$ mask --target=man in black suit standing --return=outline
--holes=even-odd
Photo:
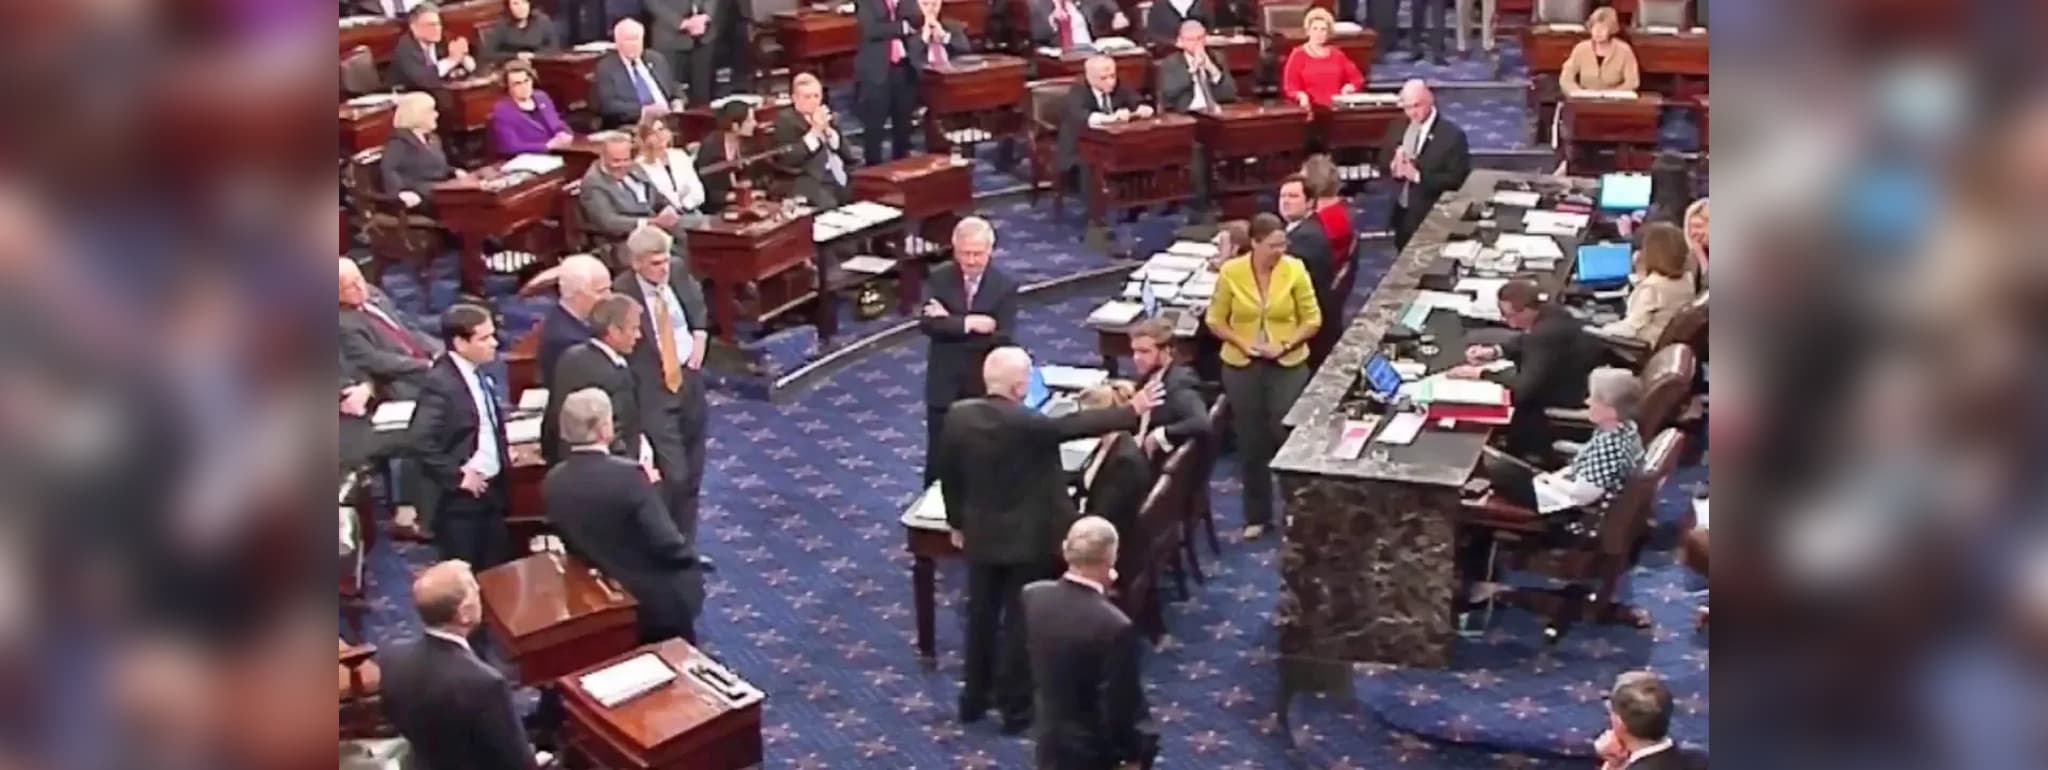
[[[849,175],[852,164],[851,147],[846,144],[825,101],[823,83],[814,75],[807,72],[792,77],[792,108],[777,116],[771,141],[782,150],[775,162],[783,172],[795,176],[793,191],[821,209],[835,208],[850,200]]]
[[[1073,523],[1060,548],[1069,569],[1060,579],[1035,582],[1023,589],[1022,600],[1037,709],[1036,766],[1059,770],[1110,770],[1131,765],[1146,766],[1157,753],[1157,736],[1140,728],[1147,715],[1140,678],[1142,643],[1135,625],[1105,594],[1115,582],[1119,537],[1114,525],[1099,516],[1088,516]]]
[[[600,58],[595,67],[593,88],[595,107],[607,129],[634,126],[645,115],[665,115],[680,103],[680,88],[674,77],[675,71],[663,54],[645,48],[645,27],[633,18],[619,20],[613,29],[614,52]]]
[[[494,360],[499,346],[490,312],[476,305],[458,304],[444,312],[440,326],[449,353],[435,360],[426,376],[410,429],[434,500],[432,528],[435,542],[442,555],[486,568],[511,558],[512,550],[503,521],[508,497],[507,470],[510,464],[497,388],[490,375],[478,369]]]
[[[1071,173],[1082,196],[1084,207],[1091,208],[1098,193],[1079,164],[1077,152],[1078,138],[1084,128],[1151,116],[1154,110],[1148,105],[1141,105],[1131,91],[1119,87],[1115,62],[1110,56],[1095,55],[1084,62],[1084,80],[1072,86],[1063,109],[1055,157],[1055,171],[1063,177]],[[1109,233],[1091,221],[1088,233],[1090,245],[1098,248],[1108,245]]]
[[[1186,21],[1200,21],[1206,28],[1216,24],[1216,14],[1211,0],[1156,0],[1146,15],[1146,40],[1153,46],[1164,46],[1175,45]]]
[[[984,394],[981,372],[984,358],[992,348],[1012,344],[1018,304],[1016,284],[1008,275],[990,265],[995,239],[994,227],[981,217],[967,217],[957,224],[952,235],[954,262],[934,270],[926,285],[930,295],[921,312],[920,329],[930,340],[925,386],[928,436],[924,480],[926,486],[937,478],[933,460],[947,411],[956,400]]]
[[[855,5],[860,39],[854,62],[858,116],[863,127],[863,160],[870,165],[886,162],[882,153],[883,127],[887,123],[895,159],[900,159],[911,154],[912,118],[918,99],[915,67],[909,55],[909,45],[922,25],[922,18],[913,0],[865,0]]]
[[[1206,111],[1218,105],[1236,102],[1238,97],[1235,81],[1219,52],[1211,52],[1206,48],[1207,32],[1201,20],[1189,19],[1182,22],[1174,39],[1178,52],[1158,60],[1156,80],[1161,110],[1189,113]],[[1213,203],[1210,194],[1209,163],[1207,149],[1197,142],[1193,147],[1190,169],[1194,198],[1192,217],[1197,222],[1210,220]],[[1159,3],[1155,3],[1153,13],[1158,13]]]
[[[1207,434],[1210,430],[1208,412],[1199,390],[1199,379],[1192,370],[1177,363],[1172,323],[1155,317],[1139,324],[1130,331],[1132,354],[1141,384],[1160,387],[1164,400],[1148,421],[1149,429],[1142,442],[1148,453],[1161,457],[1191,439]]]
[[[931,67],[949,62],[952,58],[971,53],[974,47],[962,23],[954,20],[942,18],[943,0],[916,0],[918,16],[913,22],[915,33],[907,44],[907,54],[920,76]]]
[[[673,257],[668,235],[657,228],[641,227],[625,241],[632,268],[614,283],[614,293],[634,299],[646,311],[640,314],[643,340],[627,357],[638,388],[638,407],[642,428],[652,449],[666,508],[683,537],[694,546],[698,541],[699,494],[704,472],[707,416],[706,385],[701,367],[708,344],[708,323],[702,286],[686,265]]]
[[[646,6],[649,17],[649,47],[670,58],[676,69],[671,75],[675,81],[688,83],[688,104],[707,106],[710,102],[719,34],[725,25],[713,17],[715,0],[647,0]]]
[[[392,50],[391,71],[393,84],[408,90],[428,92],[439,98],[448,93],[448,81],[474,72],[477,66],[467,39],[459,37],[443,46],[443,22],[437,6],[431,3],[423,3],[414,7],[407,16],[407,33],[399,37]]]
[[[575,254],[563,258],[555,270],[558,301],[549,307],[541,320],[539,349],[535,358],[542,386],[552,390],[556,366],[565,350],[592,338],[595,332],[587,320],[598,301],[610,295],[612,278],[608,269],[600,260],[587,254]]]
[[[1687,770],[1697,764],[1689,760],[1668,733],[1673,710],[1673,699],[1667,687],[1654,673],[1647,671],[1630,671],[1619,675],[1607,701],[1609,728],[1594,740],[1596,754],[1602,761],[1602,770]]]
[[[1559,303],[1546,301],[1535,282],[1519,277],[1500,287],[1497,306],[1504,324],[1520,333],[1501,345],[1470,345],[1466,352],[1467,364],[1449,370],[1449,377],[1480,378],[1479,365],[1502,358],[1516,363],[1510,389],[1514,407],[1506,438],[1506,451],[1521,457],[1541,457],[1549,454],[1553,436],[1545,410],[1552,408],[1580,408],[1586,399],[1588,376],[1604,357],[1603,345],[1585,332],[1584,324]]]
[[[638,405],[638,385],[625,356],[634,350],[642,335],[641,308],[638,300],[622,295],[612,295],[598,302],[588,316],[597,336],[571,347],[560,356],[544,412],[541,432],[543,453],[551,465],[567,455],[570,444],[561,440],[560,426],[563,404],[569,394],[588,388],[598,389],[609,396],[608,412],[614,416],[612,454],[639,461],[643,433]]]
[[[1319,217],[1315,215],[1314,199],[1308,194],[1305,177],[1298,173],[1287,176],[1279,188],[1277,199],[1279,214],[1286,224],[1287,254],[1300,260],[1309,273],[1324,321],[1311,345],[1311,369],[1320,365],[1322,355],[1328,354],[1326,344],[1332,344],[1341,336],[1343,325],[1339,320],[1343,298],[1337,292],[1334,250]]]
[[[1398,99],[1407,120],[1390,128],[1390,137],[1398,135],[1400,139],[1387,164],[1391,176],[1400,183],[1393,216],[1396,249],[1403,249],[1441,196],[1461,188],[1471,170],[1470,150],[1464,132],[1436,109],[1432,92],[1422,80],[1410,79],[1403,84]]]
[[[1134,429],[1160,398],[1155,387],[1138,391],[1127,406],[1080,411],[1056,419],[1023,406],[1032,361],[1020,347],[1000,347],[989,353],[982,367],[988,396],[956,402],[948,412],[937,456],[939,483],[954,544],[964,550],[969,566],[964,686],[958,708],[963,723],[977,721],[992,704],[1001,712],[1004,732],[1015,735],[1030,725],[1031,683],[1017,598],[1025,585],[1057,573],[1056,543],[1076,516],[1058,449],[1064,440]]]
[[[536,767],[535,757],[513,702],[512,687],[502,675],[473,651],[468,640],[482,622],[482,604],[477,583],[469,565],[459,560],[442,561],[423,570],[412,584],[413,598],[425,631],[420,639],[389,645],[376,656],[382,674],[381,703],[387,718],[426,767],[436,770],[516,770]]]
[[[640,642],[650,643],[678,637],[695,644],[694,620],[700,612],[705,595],[694,543],[678,531],[642,467],[606,451],[615,441],[610,401],[603,391],[589,387],[569,394],[562,408],[562,436],[574,448],[545,477],[542,490],[547,519],[561,537],[567,549],[625,587],[639,604]]]

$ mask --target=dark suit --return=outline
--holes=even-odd
[[[601,57],[595,65],[592,101],[605,127],[630,127],[636,125],[641,115],[643,104],[636,89],[632,72],[620,55],[613,51]],[[669,62],[659,51],[649,49],[643,51],[640,59],[659,94],[649,94],[654,103],[663,103],[680,97],[682,91],[674,78],[674,71]]]
[[[688,103],[694,106],[710,103],[715,71],[715,57],[721,42],[724,23],[720,12],[730,10],[718,8],[715,0],[646,0],[648,15],[648,46],[671,57],[676,70],[672,75],[677,81],[688,82]],[[709,17],[703,36],[690,35],[679,28],[682,21],[701,13]]]
[[[380,181],[384,193],[395,196],[401,192],[412,192],[421,197],[420,210],[431,210],[433,199],[432,186],[437,182],[454,178],[454,169],[439,146],[438,139],[422,140],[418,134],[410,131],[395,131],[385,143],[382,158],[379,163]]]
[[[1146,36],[1153,45],[1171,46],[1176,43],[1180,25],[1188,19],[1202,21],[1206,29],[1212,30],[1217,28],[1215,13],[1211,0],[1196,0],[1190,5],[1188,14],[1183,15],[1167,0],[1155,0],[1147,13],[1146,26]]]
[[[829,156],[837,155],[845,172],[850,175],[853,168],[851,149],[843,134],[838,148],[834,149],[822,140],[815,149],[805,143],[804,138],[808,130],[808,123],[793,109],[782,111],[774,123],[772,140],[781,150],[775,161],[783,172],[794,176],[793,193],[806,198],[821,209],[834,208],[851,200],[847,183],[835,178],[829,168]]]
[[[407,326],[405,318],[382,291],[372,287],[366,302],[382,311],[397,327],[396,332],[365,309],[344,307],[339,310],[339,352],[348,370],[357,373],[361,379],[373,382],[384,395],[397,400],[411,400],[417,398],[424,377],[433,359],[444,352],[442,343],[433,336]]]
[[[549,399],[544,409],[541,436],[543,453],[550,464],[567,455],[570,447],[560,439],[560,417],[562,405],[569,394],[587,388],[600,388],[610,397],[612,406],[614,438],[609,447],[613,455],[637,461],[641,436],[644,431],[639,413],[637,383],[629,364],[619,364],[598,347],[598,340],[588,340],[570,348],[561,355],[554,374],[555,386],[549,389]]]
[[[1147,713],[1140,678],[1142,647],[1138,632],[1128,617],[1097,589],[1067,579],[1039,581],[1024,588],[1022,602],[1029,634],[1028,650],[1035,681],[1037,766],[1043,770],[1112,770],[1125,763],[1148,761],[1157,751],[1157,737],[1139,728]]]
[[[1103,109],[1093,88],[1083,80],[1070,89],[1062,114],[1055,159],[1056,170],[1064,174],[1078,163],[1077,151],[1078,137],[1087,126],[1090,115],[1098,113],[1109,114],[1119,109],[1135,109],[1139,104],[1137,98],[1121,84],[1109,95],[1109,109]]]
[[[1130,36],[1135,30],[1116,31],[1111,29],[1113,18],[1121,10],[1113,0],[1076,0],[1070,4],[1085,18],[1091,41],[1107,36]],[[1053,0],[1029,0],[1028,9],[1031,19],[1031,36],[1034,45],[1060,47],[1062,43],[1058,36],[1058,31],[1050,19],[1054,6]]]
[[[696,157],[696,168],[705,192],[705,201],[700,210],[703,214],[712,215],[720,213],[727,204],[727,195],[733,188],[737,175],[744,174],[744,170],[708,171],[710,167],[732,160],[727,153],[725,145],[726,133],[714,130],[701,141]],[[743,157],[747,152],[749,137],[740,137],[739,154]]]
[[[643,644],[678,637],[695,642],[694,621],[703,607],[704,591],[693,542],[680,533],[640,467],[632,461],[597,452],[574,451],[548,471],[542,490],[547,519],[560,535],[566,548],[621,584],[639,602],[638,619]]]
[[[941,18],[939,23],[949,35],[943,45],[950,61],[960,56],[972,53],[973,45],[963,25],[959,22]],[[921,35],[914,35],[906,45],[908,58],[918,72],[922,73],[930,69],[930,44],[925,41]],[[914,29],[920,29],[921,22],[914,22]]]
[[[1302,261],[1310,275],[1319,309],[1322,313],[1322,325],[1310,343],[1311,350],[1310,369],[1320,364],[1322,355],[1327,353],[1324,343],[1332,344],[1342,333],[1341,309],[1342,299],[1337,292],[1335,260],[1333,248],[1319,217],[1312,211],[1297,224],[1291,224],[1287,234],[1287,253]]]
[[[915,38],[923,20],[915,0],[862,0],[855,5],[860,39],[854,61],[857,109],[863,129],[862,144],[865,163],[872,164],[882,163],[882,127],[887,122],[895,159],[911,154],[912,118],[918,97],[914,65],[909,53],[909,42]],[[899,62],[890,63],[892,44],[901,44],[905,53]]]
[[[616,179],[606,172],[601,163],[593,163],[582,178],[577,201],[583,216],[583,228],[608,239],[622,242],[642,220],[648,220],[676,204],[658,189],[637,164],[630,169],[627,178],[636,185]],[[671,252],[679,266],[684,264],[687,253],[687,231],[679,220],[676,225],[666,230],[673,240]],[[598,254],[615,270],[627,267],[616,251],[607,249]]]
[[[431,54],[427,49],[426,45],[408,32],[399,36],[392,50],[390,68],[390,83],[404,90],[425,92],[435,95],[437,100],[448,94],[448,85],[438,68],[438,58],[447,56],[446,42],[435,44]]]
[[[545,14],[536,8],[531,9],[527,24],[517,27],[508,18],[494,25],[482,41],[482,61],[492,64],[499,64],[513,59],[520,53],[558,52],[562,47],[561,36],[554,22]]]
[[[992,265],[985,268],[970,306],[967,300],[965,280],[956,263],[939,266],[931,275],[926,286],[930,298],[945,307],[949,315],[942,318],[920,318],[920,329],[930,340],[925,382],[928,436],[924,478],[927,485],[937,477],[932,455],[938,443],[946,412],[956,400],[985,394],[982,365],[989,350],[1012,342],[1018,304],[1016,282]],[[982,314],[992,317],[996,327],[992,334],[969,334],[965,329],[965,315]]]
[[[376,656],[382,674],[381,703],[388,720],[409,743],[420,764],[432,770],[502,770],[534,767],[533,752],[514,705],[511,684],[495,669],[460,644],[430,635],[388,646]]]
[[[1114,525],[1120,536],[1118,562],[1122,579],[1128,579],[1137,575],[1149,538],[1139,530],[1139,514],[1155,480],[1155,475],[1141,448],[1138,440],[1129,434],[1115,433],[1105,439],[1105,446],[1098,447],[1098,454],[1106,452],[1090,479],[1084,469],[1083,514],[1103,517]],[[1090,463],[1096,462],[1097,457],[1090,457]]]
[[[586,322],[572,314],[558,302],[549,306],[540,324],[540,341],[536,359],[542,387],[553,390],[556,368],[562,354],[571,347],[592,339],[596,332]]]
[[[503,417],[488,381],[482,382],[487,408],[492,414],[478,414],[463,375],[447,354],[436,359],[427,375],[411,424],[412,444],[418,451],[427,486],[435,499],[432,527],[435,543],[444,558],[463,559],[480,571],[508,559],[513,554],[504,523],[511,463],[504,436]],[[494,428],[500,471],[487,482],[485,493],[479,498],[460,488],[463,466],[475,452],[487,420]]]
[[[1708,766],[1705,756],[1689,752],[1675,743],[1671,747],[1642,757],[1626,765],[1624,770],[1703,770]]]
[[[1397,250],[1403,248],[1440,197],[1462,187],[1472,168],[1469,146],[1464,132],[1439,110],[1414,162],[1420,174],[1420,182],[1409,186],[1407,204],[1401,203],[1400,182],[1396,179],[1396,203],[1393,220]],[[1396,148],[1400,147],[1410,121],[1404,119],[1391,126],[1386,142],[1385,161],[1390,164]]]
[[[1156,61],[1156,91],[1161,109],[1181,113],[1191,112],[1197,93],[1197,83],[1185,53],[1176,51]],[[1205,53],[1218,74],[1213,81],[1205,74],[1203,84],[1208,90],[1209,106],[1237,102],[1238,96],[1235,81],[1229,70],[1227,61],[1220,51],[1210,50]],[[1212,206],[1209,152],[1202,144],[1196,142],[1191,148],[1190,173],[1195,208],[1204,212]],[[1165,0],[1159,0],[1153,4],[1153,13],[1157,13]]]
[[[979,398],[956,402],[947,413],[936,463],[949,526],[963,535],[969,564],[965,682],[961,696],[963,712],[977,713],[988,704],[994,682],[994,704],[1010,721],[1022,718],[1029,703],[1029,676],[1016,604],[1018,594],[1027,583],[1051,576],[1058,567],[1058,545],[1077,514],[1058,454],[1061,441],[1136,428],[1137,416],[1130,408],[1087,410],[1054,419],[1002,398]]]
[[[1524,455],[1548,452],[1552,439],[1548,419],[1543,415],[1546,408],[1581,408],[1586,397],[1588,375],[1604,358],[1604,346],[1585,332],[1584,325],[1562,306],[1554,303],[1543,306],[1532,328],[1501,345],[1503,357],[1516,363],[1510,388],[1515,412],[1508,428],[1507,449],[1510,453]]]
[[[1207,407],[1199,391],[1199,378],[1187,365],[1175,364],[1166,369],[1160,379],[1164,388],[1164,400],[1151,414],[1149,422],[1151,428],[1163,429],[1168,440],[1176,447],[1193,438],[1208,434],[1210,430]]]
[[[681,387],[674,394],[667,390],[662,369],[658,334],[653,316],[655,308],[635,273],[629,272],[616,279],[612,290],[632,297],[642,305],[642,339],[626,358],[639,389],[637,403],[642,428],[651,447],[660,474],[664,503],[679,532],[693,545],[698,541],[699,494],[704,472],[707,411],[704,371],[688,369],[686,360],[677,361],[683,372]],[[671,264],[669,285],[692,332],[709,328],[702,286],[682,261]]]

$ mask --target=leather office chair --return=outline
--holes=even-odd
[[[1128,576],[1117,599],[1118,606],[1156,642],[1164,634],[1162,580],[1162,554],[1169,558],[1178,552],[1178,546],[1171,541],[1181,532],[1173,512],[1173,480],[1169,474],[1159,474],[1139,511],[1135,533],[1121,533],[1136,547],[1120,548],[1121,554],[1129,554],[1136,563],[1128,564],[1119,558],[1119,572]]]
[[[415,270],[421,286],[431,285],[430,266],[441,240],[439,225],[432,219],[408,210],[397,195],[386,193],[381,186],[382,148],[373,148],[356,154],[350,158],[343,174],[343,190],[353,209],[362,213],[362,238],[369,246],[372,256],[370,280],[378,282],[389,263],[410,264]]]
[[[1647,345],[1637,339],[1596,335],[1614,356],[1632,367],[1638,364],[1653,351],[1658,351],[1675,344],[1691,345],[1697,357],[1704,361],[1708,334],[1709,292],[1703,290],[1685,307],[1680,309],[1667,325],[1653,345]]]
[[[1639,0],[1637,9],[1633,17],[1633,26],[1638,30],[1650,27],[1669,27],[1683,29],[1688,28],[1689,4],[1688,0]]]
[[[1536,0],[1532,22],[1539,25],[1548,24],[1584,24],[1591,11],[1589,0]]]
[[[340,82],[343,95],[350,97],[382,92],[385,88],[376,66],[372,52],[367,46],[356,46],[339,62]]]
[[[1638,372],[1639,402],[1635,419],[1641,436],[1646,442],[1674,423],[1685,405],[1697,373],[1697,361],[1692,348],[1684,343],[1673,343],[1659,350]],[[1584,409],[1546,409],[1546,415],[1557,429],[1584,435],[1593,430]],[[1568,457],[1577,451],[1577,443],[1559,442],[1553,448],[1562,456]]]
[[[1304,27],[1304,17],[1312,5],[1306,4],[1295,5],[1290,4],[1260,6],[1260,14],[1261,30],[1266,32],[1279,31],[1302,31]]]
[[[1182,516],[1185,537],[1189,543],[1188,554],[1191,562],[1196,554],[1193,545],[1198,525],[1204,529],[1212,555],[1220,555],[1220,545],[1216,530],[1213,507],[1208,480],[1223,449],[1224,438],[1230,416],[1228,397],[1219,394],[1208,411],[1209,431],[1192,443],[1200,450],[1191,473],[1196,480],[1191,491],[1188,507]]]
[[[1058,139],[1063,102],[1068,92],[1076,81],[1067,79],[1033,81],[1028,84],[1030,108],[1030,123],[1028,127],[1032,187],[1029,198],[1033,206],[1037,204],[1040,186],[1049,184],[1054,206],[1053,217],[1057,222],[1062,214],[1066,180],[1055,169]]]

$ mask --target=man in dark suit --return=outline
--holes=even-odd
[[[933,461],[947,410],[958,400],[983,394],[981,371],[984,357],[997,346],[1012,344],[1018,304],[1017,285],[1010,277],[989,265],[996,237],[992,226],[984,219],[969,216],[956,225],[953,233],[954,263],[936,269],[925,284],[930,295],[921,312],[920,329],[931,340],[925,382],[928,437],[924,476],[926,486],[937,478]]]
[[[1594,747],[1604,770],[1688,770],[1706,765],[1689,759],[1668,734],[1673,710],[1673,699],[1667,687],[1654,673],[1647,671],[1630,671],[1619,675],[1607,701],[1610,728],[1595,739]]]
[[[1216,16],[1212,0],[1157,0],[1150,7],[1145,20],[1145,42],[1154,47],[1174,46],[1185,21],[1200,21],[1206,28],[1216,26]]]
[[[1146,450],[1161,456],[1192,439],[1210,432],[1208,409],[1199,391],[1199,379],[1192,370],[1177,363],[1172,323],[1156,318],[1138,324],[1129,334],[1133,358],[1141,384],[1160,386],[1165,399],[1147,422],[1148,432],[1141,439]]]
[[[1097,38],[1129,34],[1132,25],[1113,0],[1030,0],[1028,6],[1031,17],[1031,35],[1034,46],[1071,50],[1090,44]]]
[[[708,105],[712,97],[716,53],[724,26],[722,20],[714,18],[715,0],[647,0],[646,4],[649,17],[649,47],[669,57],[677,69],[671,74],[675,81],[688,83],[688,103],[695,105]]]
[[[596,258],[586,254],[575,254],[564,258],[555,270],[558,301],[549,306],[540,323],[540,341],[536,359],[542,387],[552,389],[556,366],[563,353],[571,347],[591,339],[595,332],[586,320],[598,301],[610,295],[612,278],[606,266]]]
[[[628,17],[617,22],[613,29],[614,52],[598,59],[593,76],[593,100],[604,125],[609,128],[635,126],[644,114],[668,114],[679,105],[681,90],[674,78],[675,71],[666,57],[656,51],[646,50],[644,26]]]
[[[477,368],[494,361],[499,346],[490,312],[476,305],[458,304],[443,313],[441,328],[449,353],[436,359],[426,376],[411,425],[412,438],[434,502],[432,527],[435,543],[443,555],[486,568],[510,558],[512,551],[503,520],[508,497],[507,471],[510,466],[502,414],[493,377]]]
[[[632,139],[624,133],[613,131],[599,135],[599,156],[582,178],[578,196],[584,228],[612,241],[624,239],[641,226],[650,225],[669,235],[677,258],[685,257],[686,235],[679,208],[658,189],[634,160]],[[604,256],[621,263],[615,252],[605,252]]]
[[[913,0],[864,0],[855,6],[861,39],[854,60],[858,117],[863,127],[862,145],[864,162],[871,165],[886,161],[882,153],[883,127],[887,123],[895,158],[900,159],[911,154],[912,118],[918,97],[914,65],[909,56],[909,43],[923,23]]]
[[[1315,215],[1314,199],[1308,194],[1305,177],[1297,173],[1288,176],[1281,184],[1277,198],[1279,213],[1286,225],[1287,241],[1287,254],[1300,260],[1309,273],[1324,321],[1311,345],[1311,368],[1320,365],[1320,355],[1328,353],[1324,343],[1332,344],[1341,336],[1343,325],[1340,321],[1343,299],[1336,284],[1335,251],[1319,217]]]
[[[913,23],[916,32],[906,44],[908,57],[920,75],[935,65],[951,61],[955,57],[971,53],[974,47],[962,23],[954,20],[942,18],[943,0],[917,0],[918,17]]]
[[[680,534],[641,465],[607,452],[615,439],[609,399],[602,390],[587,388],[569,394],[562,408],[562,436],[574,449],[544,477],[542,492],[547,517],[568,550],[620,583],[639,604],[640,641],[647,644],[677,637],[695,643],[694,621],[703,606],[704,590],[693,541]]]
[[[702,286],[684,262],[671,256],[673,250],[665,232],[644,226],[626,240],[632,268],[614,283],[614,292],[634,299],[642,308],[642,341],[627,357],[639,389],[638,412],[660,476],[665,506],[683,537],[693,545],[698,542],[699,495],[704,472],[707,411],[703,358],[708,346],[708,322]]]
[[[962,722],[977,721],[992,703],[1002,714],[1005,733],[1017,734],[1030,724],[1029,673],[1017,600],[1024,585],[1056,574],[1056,542],[1077,515],[1058,451],[1062,441],[1134,428],[1159,399],[1155,389],[1139,390],[1128,406],[1079,411],[1056,419],[1023,406],[1032,362],[1020,347],[1000,347],[989,353],[983,367],[987,397],[955,402],[946,416],[937,459],[939,483],[954,544],[964,550],[969,566],[964,686],[959,705]]]
[[[478,585],[469,565],[456,559],[431,565],[414,580],[411,592],[424,629],[422,638],[386,646],[376,657],[382,675],[381,703],[388,720],[407,741],[423,765],[434,770],[516,770],[536,767],[534,753],[516,710],[510,682],[472,650],[469,639],[482,622],[482,604]]]
[[[413,326],[381,290],[369,285],[352,259],[343,257],[338,260],[340,354],[348,367],[376,385],[387,397],[396,400],[413,400],[418,396],[425,376],[433,360],[445,351],[440,341]]]
[[[1119,87],[1115,61],[1107,56],[1096,55],[1087,59],[1084,65],[1084,80],[1071,88],[1063,111],[1055,158],[1055,171],[1064,177],[1073,173],[1085,206],[1091,209],[1097,192],[1080,166],[1077,152],[1078,138],[1084,128],[1127,120],[1133,117],[1150,117],[1153,113],[1151,106],[1140,104],[1131,91]],[[1108,233],[1092,222],[1087,236],[1093,245],[1104,245],[1108,240]]]
[[[1135,625],[1105,594],[1115,582],[1120,535],[1110,521],[1090,515],[1073,523],[1060,547],[1069,570],[1059,579],[1035,582],[1025,587],[1021,595],[1037,708],[1036,765],[1049,770],[1112,770],[1130,765],[1147,766],[1158,752],[1158,737],[1140,727],[1147,715],[1140,678],[1142,643]]]
[[[812,73],[800,73],[792,79],[792,108],[777,116],[772,135],[773,143],[782,150],[775,162],[783,172],[795,176],[793,191],[819,208],[830,209],[850,201],[849,175],[852,164],[851,150],[834,124],[830,108],[826,106],[822,82]]]
[[[718,215],[728,203],[727,199],[738,180],[749,177],[747,169],[731,167],[718,168],[748,155],[759,126],[752,106],[740,100],[731,100],[715,109],[715,129],[702,140],[696,156],[696,168],[705,192],[705,201],[701,208],[702,214]]]
[[[612,295],[598,302],[591,311],[590,320],[597,336],[569,348],[560,358],[544,412],[541,432],[544,455],[550,464],[566,455],[571,445],[560,440],[560,423],[563,403],[570,393],[589,388],[601,389],[609,398],[608,412],[616,419],[612,432],[616,443],[610,447],[614,455],[638,461],[643,433],[638,404],[638,384],[625,357],[634,350],[642,335],[641,310],[639,302],[625,295]]]
[[[1515,372],[1510,387],[1515,412],[1507,429],[1506,448],[1509,453],[1525,457],[1540,457],[1548,454],[1552,440],[1546,408],[1579,408],[1585,400],[1588,375],[1603,360],[1604,346],[1585,332],[1584,325],[1560,304],[1546,301],[1534,281],[1517,278],[1500,287],[1497,304],[1503,323],[1522,333],[1500,345],[1471,345],[1466,352],[1467,364],[1450,370],[1452,377],[1477,378],[1482,374],[1477,366],[1500,358],[1515,362]]]
[[[1390,128],[1389,138],[1400,137],[1388,161],[1389,175],[1399,182],[1393,220],[1396,249],[1403,249],[1439,198],[1462,187],[1471,170],[1470,150],[1464,132],[1436,109],[1432,92],[1423,81],[1410,79],[1400,89],[1399,101],[1407,120]]]
[[[411,10],[407,17],[407,33],[398,37],[391,55],[391,79],[393,84],[407,90],[427,92],[438,98],[448,93],[448,81],[474,72],[477,66],[467,39],[459,37],[443,46],[443,22],[437,7],[430,3],[422,3]]]
[[[1218,105],[1236,102],[1238,97],[1235,81],[1220,53],[1206,50],[1207,32],[1201,20],[1189,19],[1182,22],[1173,40],[1179,51],[1157,61],[1156,90],[1162,110],[1186,113],[1205,111]],[[1209,154],[1200,143],[1193,146],[1190,169],[1194,198],[1191,214],[1197,222],[1209,220],[1213,202],[1210,195]],[[1161,3],[1154,2],[1153,13],[1157,13]]]

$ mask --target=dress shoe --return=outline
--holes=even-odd
[[[710,556],[698,555],[696,559],[698,567],[704,572],[708,573],[717,571],[716,565]]]

